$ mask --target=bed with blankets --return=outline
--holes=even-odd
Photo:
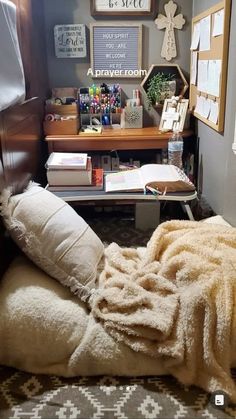
[[[197,385],[210,393],[220,389],[229,395],[231,401],[236,402],[236,388],[231,376],[231,368],[236,366],[236,230],[225,223],[208,223],[185,221],[169,221],[157,227],[146,248],[121,248],[115,242],[105,248],[97,235],[75,211],[62,200],[32,182],[23,193],[12,195],[9,188],[4,188],[1,195],[1,213],[5,227],[18,246],[22,253],[13,260],[0,282],[0,364],[37,374],[52,374],[66,377],[104,375],[135,376],[171,374],[185,385]]]

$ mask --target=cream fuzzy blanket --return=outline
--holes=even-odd
[[[99,293],[91,300],[92,314],[98,319],[102,321],[105,328],[114,339],[124,343],[135,351],[156,358],[161,358],[165,369],[186,385],[194,384],[210,392],[222,389],[229,395],[232,401],[236,402],[236,389],[230,373],[232,344],[235,340],[236,331],[232,326],[235,321],[236,287],[236,229],[226,227],[186,221],[170,221],[159,226],[149,241],[145,255],[134,249],[123,249],[113,243],[105,251],[105,265],[99,279],[100,283]]]

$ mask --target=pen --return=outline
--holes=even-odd
[[[156,196],[161,194],[161,192],[156,189],[152,188],[154,187],[146,186],[146,190],[147,188],[152,194]]]

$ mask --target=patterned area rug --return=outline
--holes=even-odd
[[[53,376],[44,376],[28,374],[11,368],[0,367],[0,419],[127,419],[187,419],[196,418],[215,419],[236,418],[236,407],[229,407],[223,410],[215,407],[209,395],[200,389],[194,387],[188,388],[181,385],[172,377],[144,377],[140,378],[100,377],[66,379]],[[123,218],[111,216],[107,213],[101,213],[99,217],[94,213],[87,213],[87,221],[100,237],[107,243],[114,241],[123,246],[145,246],[151,235],[152,231],[143,232],[135,230],[131,214],[122,214]]]
[[[114,377],[101,377],[66,379],[54,377],[27,374],[8,368],[2,368],[0,372],[1,376],[0,397],[0,419],[127,419],[178,419],[205,418],[214,419],[235,418],[236,409],[229,408],[224,411],[220,411],[213,407],[207,394],[195,388],[185,388],[181,386],[171,377],[120,378]]]

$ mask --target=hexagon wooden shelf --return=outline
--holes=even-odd
[[[176,96],[184,96],[189,87],[189,85],[186,80],[181,69],[180,69],[179,65],[175,64],[155,64],[150,67],[148,73],[144,79],[141,84],[141,86],[147,95],[148,84],[152,77],[159,73],[163,73],[167,75],[174,75],[173,80],[176,80]],[[160,105],[157,106],[160,107]]]

